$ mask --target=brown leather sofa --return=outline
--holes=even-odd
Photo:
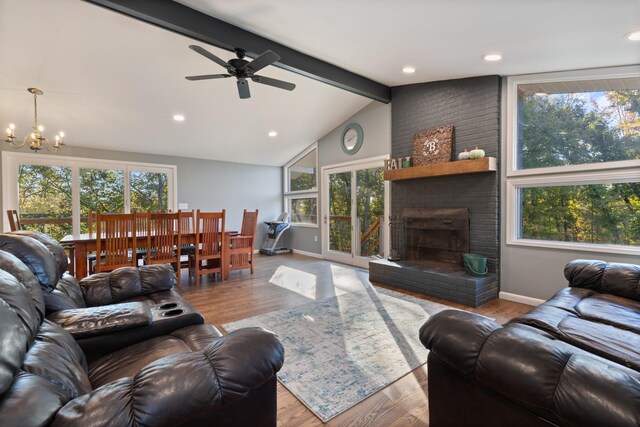
[[[139,330],[156,322],[152,306],[166,304],[164,297],[150,296],[159,293],[170,296],[173,289],[153,290],[157,279],[161,281],[160,288],[167,287],[166,270],[128,270],[121,274],[113,273],[94,278],[100,298],[89,292],[82,293],[82,284],[78,285],[82,298],[73,289],[75,305],[124,301],[128,302],[62,310],[46,308],[44,294],[52,294],[61,281],[72,287],[75,279],[64,276],[63,262],[41,242],[29,237],[2,234],[0,238],[0,426],[109,426],[132,425],[167,426],[243,426],[247,425],[272,426],[276,425],[276,374],[283,364],[284,349],[274,334],[258,328],[247,328],[222,336],[212,325],[198,324],[177,328],[162,334],[154,329],[152,338],[145,334],[138,334]],[[115,341],[115,334],[128,343],[112,345],[109,352],[88,360],[78,343],[83,337],[106,336]],[[187,304],[181,300],[171,299],[177,304]],[[175,308],[158,310],[163,313]]]
[[[449,310],[434,315],[420,328],[420,340],[431,351],[428,358],[428,387],[430,427],[449,426],[640,426],[640,266],[587,260],[576,260],[567,265],[564,272],[569,284],[548,301],[503,326],[485,317],[466,312]]]

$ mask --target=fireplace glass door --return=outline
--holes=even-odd
[[[324,209],[325,241],[323,253],[326,258],[341,262],[367,267],[370,259],[383,257],[385,247],[384,240],[385,220],[385,183],[383,177],[383,167],[379,165],[380,161],[360,163],[332,168],[325,170],[323,188],[325,204]]]

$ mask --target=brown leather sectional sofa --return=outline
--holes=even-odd
[[[461,311],[444,311],[430,318],[420,329],[420,340],[430,351],[428,362],[428,386],[430,427],[451,426],[640,426],[640,266],[577,259],[567,265],[564,272],[569,285],[543,304],[503,326],[488,318]]]
[[[158,265],[136,268],[127,268],[88,277],[79,283],[65,272],[67,259],[63,249],[52,239],[38,232],[0,234],[0,426],[114,426],[137,425],[160,426],[276,426],[276,374],[284,362],[284,349],[275,335],[262,329],[249,328],[222,335],[173,290],[176,278],[170,266]]]

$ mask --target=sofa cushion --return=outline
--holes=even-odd
[[[26,352],[33,338],[32,324],[29,320],[30,314],[27,307],[32,307],[35,314],[35,309],[31,301],[31,296],[23,286],[10,274],[0,270],[0,395],[6,391],[12,383],[13,377],[19,370]],[[27,305],[21,308],[20,305]]]
[[[89,376],[91,385],[95,388],[123,377],[133,377],[146,365],[163,357],[192,351],[192,347],[197,349],[205,340],[209,344],[221,335],[210,325],[197,325],[188,327],[184,334],[179,333],[175,335],[158,337],[144,341],[107,355],[92,362],[89,367]],[[197,341],[192,342],[192,338]]]
[[[45,310],[45,305],[43,297],[43,293],[40,287],[40,283],[31,270],[14,255],[6,251],[0,250],[0,270],[6,271],[15,277],[30,293],[33,302],[40,315],[40,321],[44,320]]]
[[[81,308],[86,307],[82,292],[78,282],[75,278],[67,273],[66,272],[59,281],[55,290],[44,294],[44,298],[47,316],[53,313],[61,310]]]
[[[91,387],[87,375],[87,368],[85,356],[72,336],[53,322],[45,320],[40,327],[35,340],[25,357],[22,367],[24,371],[34,374],[46,379],[61,388],[65,393],[66,401],[91,391]]]
[[[640,266],[631,264],[615,263],[607,263],[602,261],[592,260],[583,260],[579,259],[571,262],[566,265],[564,271],[565,276],[571,287],[578,287],[640,301]]]
[[[44,233],[31,230],[20,230],[11,232],[11,234],[29,237],[34,239],[45,245],[53,256],[57,265],[57,274],[59,278],[68,270],[68,260],[66,251],[60,244],[60,243],[50,236]]]
[[[38,279],[42,288],[46,291],[52,291],[56,286],[59,278],[58,271],[58,266],[53,256],[44,244],[34,239],[29,237],[11,234],[0,234],[0,249],[11,253],[21,260],[35,275]]]
[[[158,264],[138,267],[125,267],[119,268],[109,273],[100,273],[89,276],[81,280],[80,284],[87,306],[94,306],[107,305],[132,299],[141,295],[172,289],[176,283],[176,275],[170,264]]]

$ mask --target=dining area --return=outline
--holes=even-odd
[[[58,241],[67,250],[69,261],[69,272],[79,280],[91,274],[112,271],[120,267],[159,264],[171,264],[176,272],[178,288],[181,286],[181,269],[188,268],[190,282],[194,281],[196,286],[200,284],[202,275],[213,275],[220,281],[228,279],[232,271],[248,269],[253,274],[254,246],[259,211],[243,211],[241,230],[228,230],[226,226],[227,218],[226,210],[207,212],[199,210],[164,212],[153,211],[147,212],[117,213],[89,212],[86,219],[88,233],[67,234]],[[25,228],[16,210],[11,210],[7,212],[11,232]]]

